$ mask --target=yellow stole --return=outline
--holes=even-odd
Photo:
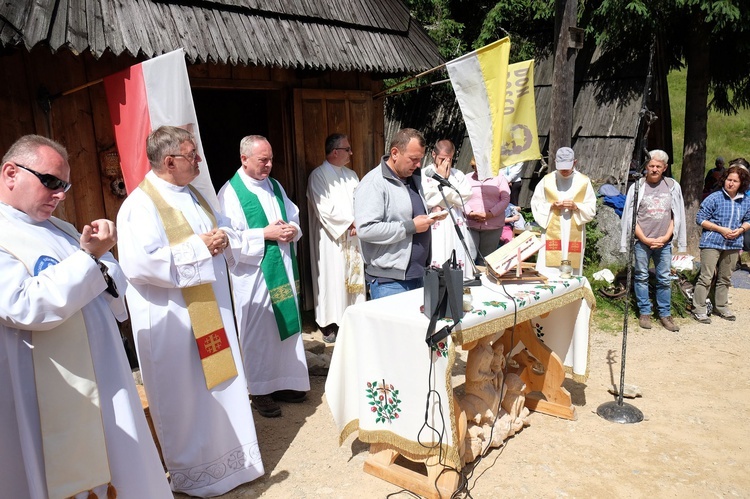
[[[91,496],[95,487],[108,484],[107,497],[115,497],[116,493],[112,485],[98,390],[87,332],[82,312],[79,310],[64,322],[51,330],[32,332],[32,355],[39,413],[47,492],[50,499],[67,498],[88,490]],[[0,245],[24,264],[31,276],[36,275],[39,263],[44,260],[53,265],[64,255],[46,255],[42,252],[52,251],[46,241],[37,238],[18,228],[13,221],[2,217],[0,221],[0,231],[13,236],[4,239]],[[49,222],[76,241],[80,240],[80,235],[73,226],[51,216]]]
[[[561,215],[550,209],[550,220],[546,230],[545,255],[545,264],[550,267],[560,266],[563,259],[563,251],[561,237],[562,232],[561,225]],[[570,230],[568,240],[567,257],[574,269],[580,268],[582,257],[583,225],[576,224],[574,217],[571,217]],[[588,184],[588,177],[577,171],[574,175],[572,189],[574,193],[572,200],[578,204],[584,201]],[[556,183],[556,174],[548,174],[543,179],[546,202],[553,203],[560,200],[559,192]]]
[[[182,294],[187,307],[204,374],[207,389],[211,389],[221,383],[238,375],[231,349],[221,317],[211,282],[191,287],[182,288]],[[151,199],[156,207],[171,247],[173,247],[184,242],[195,233],[181,211],[170,206],[148,179],[144,178],[139,186]],[[212,227],[217,227],[216,219],[208,203],[193,186],[188,186],[212,222]]]

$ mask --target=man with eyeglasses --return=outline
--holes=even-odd
[[[147,137],[147,154],[151,169],[123,203],[118,215],[121,236],[118,247],[122,267],[131,284],[127,296],[140,366],[150,412],[173,490],[199,497],[211,497],[223,494],[264,474],[249,400],[235,325],[228,269],[239,261],[244,243],[232,229],[229,221],[214,210],[190,183],[199,175],[200,156],[192,133],[180,128],[163,125]]]
[[[347,306],[365,301],[364,268],[354,222],[354,191],[360,181],[357,174],[347,166],[352,154],[349,139],[345,134],[334,133],[328,136],[325,142],[326,160],[310,173],[307,189],[310,234],[311,268],[316,321],[323,335],[323,342],[335,343],[339,323]]]
[[[17,140],[3,157],[0,172],[0,273],[4,282],[0,289],[0,447],[0,480],[4,497],[71,497],[79,494],[138,499],[143,497],[172,498],[171,493],[145,418],[122,344],[117,322],[127,319],[124,295],[128,283],[110,251],[118,239],[114,223],[101,218],[84,225],[81,234],[71,225],[51,215],[71,187],[67,151],[58,143],[39,135],[26,135]]]
[[[257,135],[251,135],[242,139],[240,145],[241,165],[233,177],[220,190],[218,196],[222,212],[231,219],[233,228],[241,235],[248,251],[232,271],[237,317],[248,391],[252,397],[252,405],[263,417],[277,417],[282,414],[278,402],[303,403],[310,388],[306,358],[301,332],[301,324],[298,301],[299,279],[296,257],[296,243],[302,237],[297,206],[289,199],[281,185],[270,177],[273,166],[273,150],[267,138]]]

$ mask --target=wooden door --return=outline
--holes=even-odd
[[[325,160],[325,138],[332,133],[342,133],[348,135],[353,154],[349,166],[362,178],[379,160],[379,151],[376,151],[376,143],[380,144],[382,150],[382,114],[375,111],[371,92],[361,91],[306,89],[296,89],[294,93],[295,163],[296,185],[300,186],[299,193],[299,202],[301,225],[303,232],[309,231],[306,195],[307,180],[311,172]],[[314,305],[310,267],[309,238],[303,238],[299,250],[302,281],[302,310],[311,310]]]

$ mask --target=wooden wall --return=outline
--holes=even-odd
[[[123,199],[114,193],[111,185],[119,173],[111,166],[116,149],[103,85],[95,84],[67,95],[62,94],[137,63],[139,59],[124,55],[117,57],[107,53],[95,60],[88,52],[77,56],[66,50],[53,54],[43,47],[29,53],[24,50],[7,51],[0,55],[0,77],[4,83],[0,88],[0,116],[4,117],[0,134],[0,155],[21,135],[32,133],[48,136],[62,143],[69,151],[73,187],[55,214],[80,228],[91,220],[104,217],[114,220]],[[293,88],[378,91],[382,84],[363,73],[308,71],[273,68],[205,64],[187,65],[193,88],[220,88],[277,90],[277,105],[284,111],[269,117],[269,128],[274,136],[275,174],[298,204],[306,198],[296,174],[293,101]],[[383,121],[382,106],[375,105],[372,116],[375,156],[383,149]],[[45,93],[54,96],[46,113],[39,102],[38,94]]]

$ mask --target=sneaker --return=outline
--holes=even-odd
[[[706,324],[711,324],[711,320],[708,316],[707,314],[696,313],[692,313],[695,320],[701,323]]]
[[[270,395],[262,395],[260,396],[251,396],[252,405],[258,412],[261,416],[269,418],[277,417],[281,416],[281,408],[273,399]]]
[[[639,324],[640,328],[645,329],[651,329],[652,325],[651,324],[651,316],[649,315],[640,315],[639,318]]]
[[[323,336],[323,342],[328,344],[332,344],[336,342],[337,333],[333,332],[331,333]]]
[[[286,389],[288,390],[281,390],[274,392],[270,395],[273,400],[276,401],[292,403],[299,403],[303,402],[306,398],[308,392],[292,390]]]
[[[734,321],[736,320],[736,316],[730,310],[726,309],[723,310],[725,311],[720,311],[719,309],[715,309],[713,313],[719,317],[729,321]]]
[[[662,317],[661,316],[660,321],[663,327],[669,331],[673,332],[677,332],[681,329],[676,325],[674,324],[673,319],[670,315],[666,317]]]

